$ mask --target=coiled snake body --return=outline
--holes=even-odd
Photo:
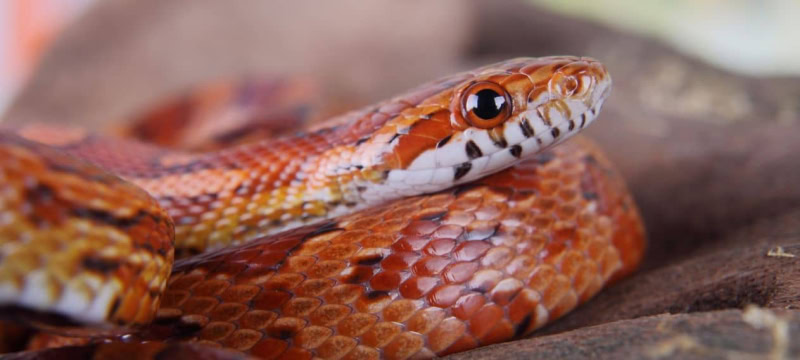
[[[610,90],[611,79],[601,63],[582,57],[517,58],[443,79],[383,103],[329,120],[303,133],[206,153],[171,150],[134,141],[122,141],[78,131],[33,126],[0,135],[0,303],[5,317],[64,334],[122,339],[143,349],[141,341],[192,342],[238,350],[263,358],[424,358],[456,352],[525,335],[560,316],[598,292],[608,282],[631,272],[640,260],[645,241],[638,212],[616,171],[596,148],[582,137],[552,148],[593,122]]]

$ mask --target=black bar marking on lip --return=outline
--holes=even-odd
[[[583,128],[586,124],[586,122],[587,118],[586,113],[582,113],[581,116],[581,122],[580,127]]]
[[[86,269],[94,271],[105,274],[111,273],[115,271],[120,268],[121,264],[117,260],[104,258],[93,256],[88,256],[82,259],[81,265]]]
[[[534,131],[530,124],[529,123],[527,118],[523,118],[521,122],[520,123],[520,127],[523,134],[526,138],[530,138],[534,135]]]
[[[494,144],[499,148],[504,148],[508,147],[508,145],[507,141],[502,134],[498,134],[493,131],[491,131],[488,133]]]
[[[370,137],[368,135],[357,140],[355,143],[356,146],[360,145],[369,140]]]
[[[455,170],[454,180],[458,180],[462,178],[470,171],[471,167],[471,163],[469,162],[464,162],[456,167]]]
[[[522,321],[515,326],[514,333],[514,338],[517,338],[521,336],[525,333],[527,329],[530,325],[532,319],[532,315],[528,313],[522,320]]]
[[[467,154],[470,159],[474,159],[483,156],[483,154],[480,148],[471,140],[469,140],[466,144],[465,149]]]
[[[440,148],[447,144],[452,137],[452,134],[450,134],[440,140],[439,141],[436,145],[436,148]]]
[[[560,134],[560,130],[556,127],[551,130],[551,133],[554,138],[557,138]]]
[[[509,150],[510,153],[516,158],[520,158],[522,150],[522,148],[518,143],[517,145],[513,145]]]
[[[396,133],[391,137],[387,143],[389,144],[391,143],[401,135],[399,132],[397,133]]]
[[[569,131],[573,130],[575,128],[575,124],[573,120],[570,120],[568,128]]]

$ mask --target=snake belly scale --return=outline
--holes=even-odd
[[[0,304],[14,320],[67,335],[143,341],[191,342],[241,351],[263,358],[426,358],[524,336],[587,300],[609,282],[630,273],[640,261],[645,241],[639,214],[618,174],[594,144],[580,137],[555,147],[593,122],[610,90],[611,78],[599,62],[583,57],[516,58],[436,81],[385,102],[331,119],[301,133],[205,153],[172,150],[131,140],[118,140],[73,129],[33,126],[0,134]]]

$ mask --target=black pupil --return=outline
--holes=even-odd
[[[479,117],[485,120],[489,120],[498,116],[503,110],[506,105],[506,99],[495,91],[488,89],[484,89],[479,91],[468,99],[467,105],[469,110]]]

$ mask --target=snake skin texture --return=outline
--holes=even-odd
[[[524,336],[584,302],[607,284],[635,270],[645,245],[642,222],[621,178],[601,152],[580,136],[557,147],[593,121],[610,89],[610,78],[601,64],[587,58],[555,57],[511,60],[439,80],[391,100],[331,120],[300,133],[204,153],[172,149],[130,140],[122,141],[73,129],[31,126],[0,135],[0,267],[0,304],[4,317],[67,336],[40,337],[42,346],[73,345],[72,351],[113,354],[114,342],[125,341],[120,347],[150,344],[148,353],[192,351],[213,346],[238,351],[260,358],[390,359],[429,358]],[[494,106],[495,113],[477,107]]]

